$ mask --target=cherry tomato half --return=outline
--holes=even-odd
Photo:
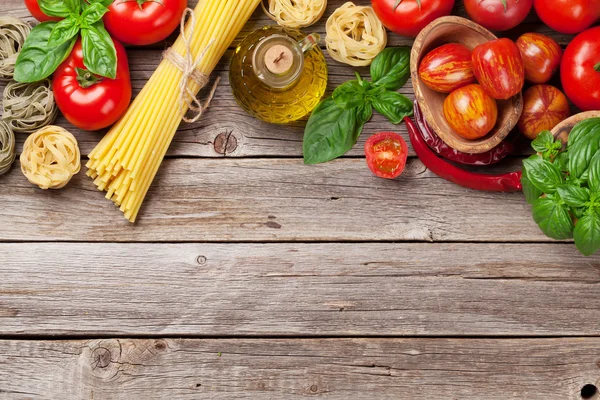
[[[475,82],[475,77],[473,71],[471,57],[471,50],[462,44],[454,43],[450,43],[441,46],[433,50],[426,55],[421,62],[419,68],[419,76],[423,82],[430,88],[435,91],[443,93],[449,93],[458,88]]]
[[[386,27],[397,34],[410,37],[416,37],[423,28],[436,19],[440,17],[449,15],[454,7],[455,0],[371,0],[372,6],[377,16]]]
[[[479,84],[472,84],[458,89],[452,92],[444,101],[443,110],[445,118],[450,127],[460,136],[469,140],[475,140],[485,136],[493,129],[497,122],[498,112],[496,101],[485,92]]]
[[[464,0],[465,10],[472,20],[488,29],[496,31],[503,31],[511,29],[520,24],[527,16],[531,10],[533,5],[533,0]]]
[[[484,43],[478,46],[473,50],[472,55],[473,70],[476,77],[482,88],[494,99],[505,100],[521,92],[524,85],[524,79],[525,71],[523,61],[519,49],[510,39],[503,38]]]
[[[40,22],[53,21],[58,21],[63,18],[49,16],[42,12],[39,5],[37,0],[24,0],[24,2],[31,15]]]
[[[365,155],[369,169],[378,177],[389,179],[393,179],[399,176],[405,168],[408,155],[408,150],[406,142],[399,134],[392,132],[380,132],[370,137],[365,144]]]
[[[116,0],[109,6],[109,10],[104,17],[105,28],[112,36],[125,43],[133,45],[147,45],[159,42],[167,38],[180,24],[183,13],[187,6],[187,0]]]

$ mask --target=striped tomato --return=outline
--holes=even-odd
[[[479,84],[471,84],[458,89],[452,92],[446,99],[444,103],[443,110],[446,121],[457,134],[466,139],[475,140],[485,136],[493,129],[497,122],[498,112],[496,101],[489,96]]]
[[[484,43],[478,46],[472,51],[472,60],[474,73],[481,86],[491,98],[505,100],[519,93],[523,89],[525,71],[522,57],[516,44],[509,39],[503,38]]]
[[[530,82],[537,84],[548,82],[554,74],[559,68],[562,56],[562,50],[559,44],[553,39],[547,36],[537,33],[524,33],[516,42],[523,60],[525,71],[525,79]]]
[[[570,116],[570,109],[568,101],[565,95],[558,89],[553,86],[544,84],[531,86],[524,94],[524,109],[518,124],[518,130],[531,140],[535,139],[540,132],[553,129],[559,123]]]
[[[419,76],[423,82],[430,88],[435,91],[443,93],[449,93],[461,87],[475,82],[475,77],[473,71],[471,57],[471,51],[465,45],[454,43],[450,43],[437,48],[427,54],[420,63],[419,70]]]

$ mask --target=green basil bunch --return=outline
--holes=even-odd
[[[341,156],[350,150],[356,143],[363,129],[365,123],[371,119],[374,109],[383,115],[394,124],[399,124],[405,116],[410,116],[413,112],[413,103],[405,96],[397,92],[408,80],[410,73],[410,48],[406,47],[386,48],[374,60],[370,68],[371,82],[363,79],[356,73],[357,79],[344,83],[335,90],[332,96],[322,101],[314,110],[305,128],[303,146],[304,160],[305,164],[315,164],[329,161]]]
[[[577,124],[570,133],[566,150],[559,140],[555,140],[552,134],[547,131],[541,133],[531,144],[537,154],[524,161],[522,184],[527,201],[532,205],[533,218],[547,237],[559,240],[573,238],[579,251],[588,257],[600,249],[600,118],[591,118]]]
[[[84,58],[84,63],[87,69],[94,74],[113,79],[116,78],[117,60],[116,50],[111,37],[104,27],[102,18],[108,10],[107,6],[111,4],[113,0],[93,0],[89,2],[82,0],[38,0],[41,9],[46,15],[64,18],[58,22],[50,21],[39,24],[29,34],[17,59],[15,67],[14,80],[23,83],[29,83],[42,80],[50,76],[63,61],[67,58],[76,42],[77,38],[81,33]]]

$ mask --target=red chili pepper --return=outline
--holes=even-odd
[[[427,168],[440,177],[464,187],[476,190],[498,192],[514,192],[522,190],[521,178],[522,174],[521,171],[498,175],[491,175],[475,173],[464,170],[437,156],[434,151],[430,149],[414,122],[409,117],[405,117],[404,120],[407,126],[411,143],[417,155],[421,161]]]
[[[490,165],[501,161],[514,151],[514,144],[506,140],[501,142],[498,146],[488,152],[477,154],[472,154],[464,153],[454,149],[446,144],[431,128],[426,121],[419,105],[417,101],[415,101],[414,113],[415,117],[415,121],[420,131],[421,135],[431,149],[441,156],[451,161],[462,164],[480,166]]]

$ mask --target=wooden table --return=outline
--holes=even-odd
[[[223,78],[209,112],[196,124],[182,125],[153,185],[138,223],[131,226],[82,172],[62,191],[42,191],[29,184],[16,166],[0,182],[0,399],[291,399],[311,397],[334,399],[533,399],[548,400],[581,399],[583,386],[600,383],[600,257],[582,258],[571,243],[552,242],[539,231],[521,194],[493,194],[466,190],[441,179],[427,170],[412,153],[404,176],[392,182],[372,177],[362,156],[362,143],[373,132],[393,129],[407,136],[404,126],[391,126],[379,114],[367,125],[359,144],[347,157],[324,165],[304,166],[301,157],[302,124],[273,127],[250,118],[234,102],[227,77],[230,51],[216,71]],[[166,44],[147,49],[130,49],[134,90],[139,91],[154,70]],[[84,155],[97,143],[103,133],[82,133],[60,118],[57,123],[75,132]],[[330,60],[331,87],[352,78],[353,69]],[[1,13],[28,18],[20,0],[3,0]],[[533,15],[511,37],[526,31],[548,32]],[[241,36],[269,22],[261,12],[256,12]],[[505,170],[519,167],[522,153],[498,168]],[[410,41],[391,34],[390,45],[410,45]],[[331,0],[327,16],[343,1]],[[571,38],[553,34],[564,46]],[[324,19],[313,29],[324,34]],[[583,392],[586,399],[593,392],[590,385]],[[412,97],[410,83],[402,91]]]

